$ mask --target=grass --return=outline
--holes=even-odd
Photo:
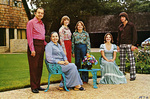
[[[29,68],[28,63],[27,54],[23,53],[25,54],[0,54],[0,91],[4,91],[14,89],[28,87],[30,86],[30,81]],[[43,71],[41,82],[42,84],[46,84],[48,79],[48,73],[44,62]],[[51,81],[56,81],[60,80],[61,77],[58,75],[55,76],[55,78],[52,74]]]
[[[27,55],[28,54],[25,53],[21,54],[0,54],[0,91],[4,91],[14,89],[22,88],[26,87],[30,87],[30,82],[29,69]],[[48,73],[47,69],[45,65],[45,63],[43,63],[43,71],[41,80],[41,84],[47,84],[48,80]],[[52,74],[50,82],[51,81],[52,82],[59,82],[61,78],[61,76],[59,75],[53,75]],[[99,60],[100,55],[101,54],[97,52],[93,52],[90,54],[94,55],[97,60]],[[100,68],[98,63],[97,65],[93,65],[93,68]],[[75,58],[72,58],[72,63],[74,63]],[[97,75],[100,76],[100,72],[99,71]],[[90,72],[89,76],[92,77],[92,75]],[[120,61],[116,60],[117,63]]]

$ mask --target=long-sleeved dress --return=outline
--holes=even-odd
[[[63,61],[67,60],[67,59],[66,55],[65,55],[63,50],[61,46],[59,45],[61,44],[56,44],[58,45],[54,44],[52,41],[48,43],[45,48],[46,60],[50,63],[58,63],[58,61]],[[65,73],[66,81],[66,86],[69,87],[73,87],[80,84],[80,85],[84,85],[83,84],[82,82],[76,66],[74,63],[70,63],[67,65],[59,65],[62,67],[62,71]],[[63,87],[62,81],[60,84],[60,87]]]
[[[116,84],[127,83],[125,76],[123,74],[119,69],[115,61],[113,62],[108,62],[104,59],[102,57],[101,61],[102,75],[102,77],[100,81],[101,84]],[[113,59],[113,52],[116,51],[117,51],[117,46],[114,44],[112,44],[112,46],[110,50],[107,50],[105,44],[101,44],[100,49],[100,51],[104,51],[104,53],[107,59]]]
[[[62,25],[60,29],[59,29],[60,43],[65,53],[66,51],[67,55],[66,55],[69,62],[71,63],[71,52],[72,50],[71,45],[72,47],[71,36],[72,34],[69,28],[68,28],[63,25]]]

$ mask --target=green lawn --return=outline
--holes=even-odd
[[[30,82],[29,69],[27,55],[26,53],[22,54],[0,54],[0,91],[2,91],[14,89],[28,87],[30,86]],[[45,65],[45,63],[44,62],[43,71],[41,82],[43,84],[47,84],[48,80],[48,73],[47,69]],[[51,79],[51,83],[52,82],[60,81],[61,77],[60,75],[52,75]],[[94,52],[90,54],[94,55],[97,60],[99,60],[100,54],[101,53],[95,52]],[[98,63],[97,65],[93,65],[93,68],[100,68]],[[74,58],[72,58],[72,62],[74,63]],[[98,76],[100,76],[100,72],[98,72]],[[90,77],[92,76],[90,72]],[[118,64],[118,59],[117,62]]]

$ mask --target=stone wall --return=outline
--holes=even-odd
[[[11,39],[10,42],[10,51],[11,53],[16,52],[27,52],[27,39]]]
[[[8,47],[4,46],[0,46],[0,53],[4,53],[8,51],[10,49]]]

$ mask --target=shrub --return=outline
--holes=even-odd
[[[150,73],[150,51],[149,53],[150,49],[150,46],[145,46],[145,47],[140,49],[140,48],[134,51],[135,60],[136,64],[137,73]]]

